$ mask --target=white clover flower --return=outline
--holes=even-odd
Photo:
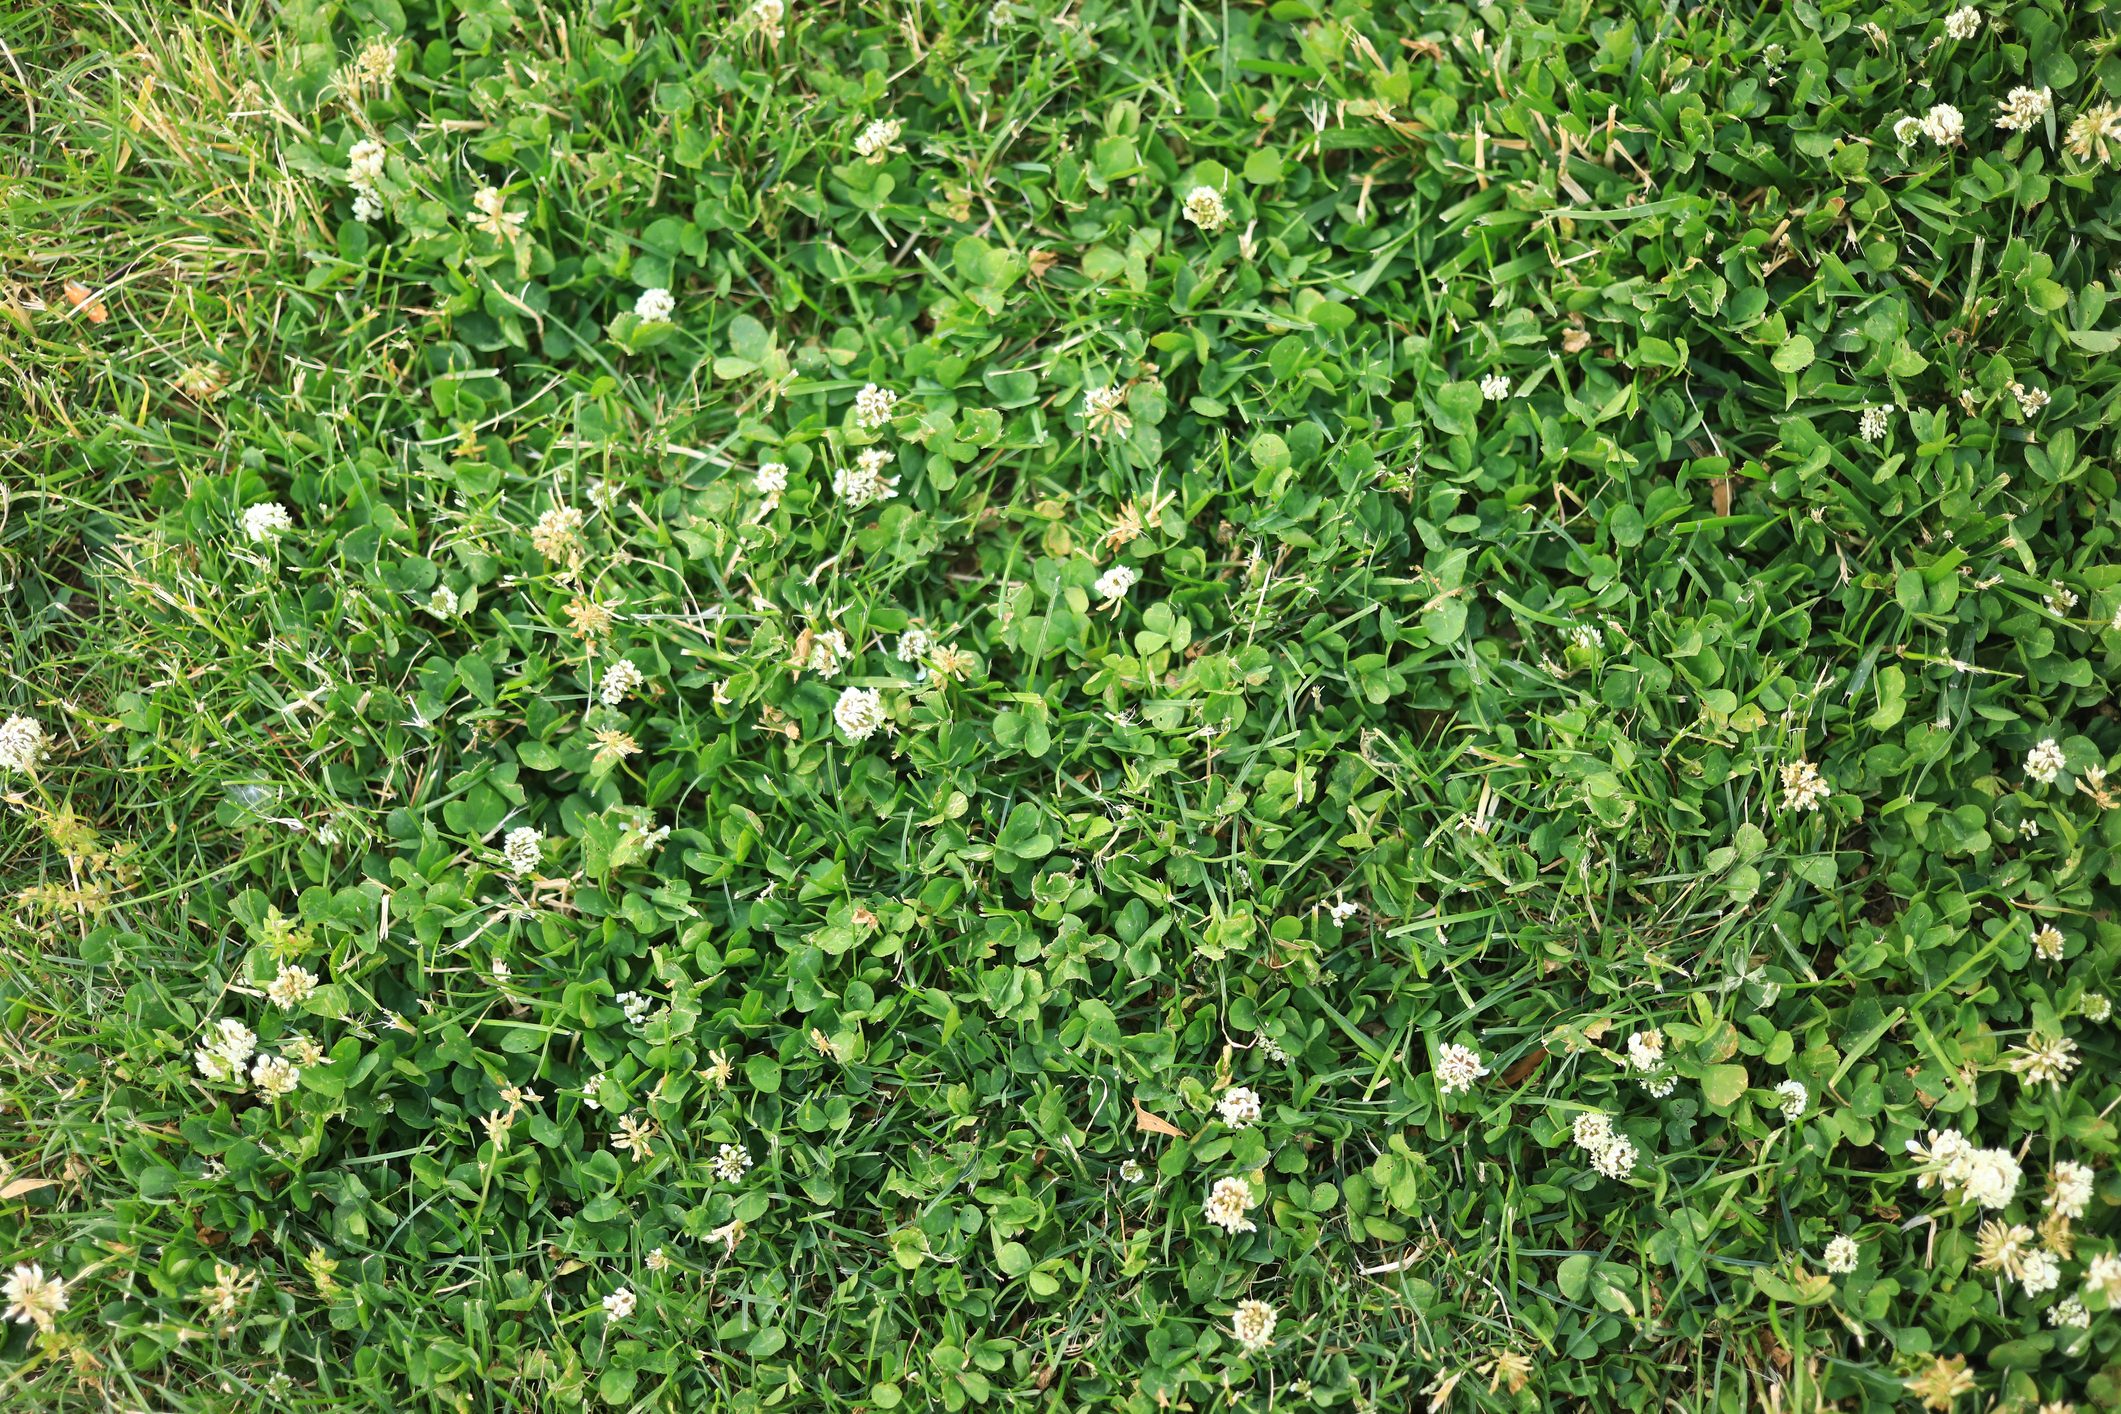
[[[547,559],[565,560],[577,549],[579,533],[586,519],[578,508],[565,505],[555,505],[542,512],[531,533],[533,547]]]
[[[269,542],[290,531],[294,524],[286,507],[278,502],[266,502],[248,507],[242,515],[243,526],[248,539],[254,543]]]
[[[1858,1265],[1859,1249],[1854,1239],[1846,1235],[1837,1235],[1826,1246],[1822,1254],[1821,1263],[1826,1273],[1839,1275],[1853,1272]]]
[[[1229,219],[1227,207],[1221,194],[1216,188],[1206,185],[1197,185],[1188,192],[1183,201],[1182,211],[1185,218],[1203,231],[1212,232],[1220,229]]]
[[[715,1177],[723,1182],[736,1183],[741,1181],[755,1163],[747,1149],[739,1145],[726,1143],[719,1146],[711,1167]]]
[[[251,1071],[251,1080],[259,1094],[269,1099],[278,1098],[294,1091],[299,1081],[300,1071],[296,1066],[277,1056],[266,1055],[258,1058]]]
[[[1642,1079],[1640,1083],[1645,1091],[1654,1098],[1661,1099],[1670,1097],[1678,1087],[1679,1077],[1675,1072],[1667,1072],[1663,1074]]]
[[[2080,1064],[2074,1041],[2066,1037],[2035,1035],[2008,1053],[2007,1062],[2012,1072],[2020,1077],[2021,1085],[2029,1087],[2041,1084],[2058,1085]]]
[[[2047,1319],[2050,1326],[2058,1328],[2066,1327],[2080,1329],[2089,1328],[2090,1314],[2081,1301],[2072,1296],[2058,1303],[2047,1312]]]
[[[267,991],[267,998],[282,1011],[290,1011],[313,995],[318,985],[318,978],[305,968],[283,963]]]
[[[645,1020],[654,1005],[651,999],[629,990],[618,994],[615,999],[629,1024],[637,1027]]]
[[[1947,104],[1936,104],[1921,119],[1921,132],[1934,143],[1940,146],[1955,145],[1961,141],[1964,131],[1964,117],[1957,108]]]
[[[1224,1123],[1233,1128],[1245,1128],[1255,1123],[1261,1118],[1263,1111],[1262,1104],[1257,1092],[1247,1087],[1233,1087],[1225,1092],[1218,1104],[1219,1114]]]
[[[1132,1183],[1141,1181],[1144,1176],[1143,1166],[1136,1160],[1130,1158],[1122,1161],[1118,1167],[1118,1175],[1122,1181]]]
[[[1105,601],[1114,602],[1124,598],[1138,580],[1138,574],[1132,567],[1124,564],[1114,564],[1098,577],[1093,586],[1094,591]]]
[[[384,214],[384,208],[378,194],[368,189],[356,188],[352,208],[352,213],[356,221],[365,224],[375,221]]]
[[[1904,147],[1912,145],[1923,129],[1921,120],[1912,116],[1905,116],[1895,122],[1892,131],[1897,142]]]
[[[1440,1094],[1453,1094],[1469,1090],[1476,1080],[1490,1073],[1476,1049],[1451,1042],[1439,1047],[1434,1068],[1437,1088]]]
[[[1635,1168],[1638,1156],[1636,1146],[1625,1136],[1615,1135],[1607,1146],[1592,1152],[1592,1167],[1604,1177],[1619,1179],[1627,1177]]]
[[[1599,1111],[1586,1111],[1577,1115],[1572,1124],[1572,1139],[1577,1146],[1594,1153],[1610,1145],[1615,1137],[1609,1116]]]
[[[754,479],[754,491],[762,496],[777,497],[785,491],[788,484],[789,470],[786,464],[776,461],[770,461],[759,464]]]
[[[900,477],[883,475],[884,470],[894,459],[892,454],[880,448],[868,448],[859,453],[854,468],[841,467],[834,475],[834,493],[852,510],[859,510],[871,504],[896,497]]]
[[[504,838],[502,849],[503,860],[512,872],[520,876],[530,874],[541,862],[541,833],[535,827],[521,826],[509,831]]]
[[[2051,923],[2042,925],[2033,935],[2032,940],[2036,954],[2044,960],[2053,961],[2062,957],[2066,944],[2065,935]]]
[[[237,1018],[222,1018],[195,1051],[195,1065],[205,1078],[220,1083],[242,1080],[244,1068],[256,1051],[257,1041],[255,1033]]]
[[[2038,1296],[2055,1289],[2060,1284],[2060,1264],[2054,1254],[2043,1249],[2036,1249],[2026,1254],[2021,1262],[2018,1279],[2022,1290],[2028,1296]]]
[[[748,22],[770,43],[778,43],[784,35],[783,25],[786,13],[785,0],[755,0],[747,13]]]
[[[2050,737],[2042,740],[2027,754],[2024,767],[2026,774],[2032,779],[2043,784],[2052,784],[2058,779],[2066,763],[2065,755],[2054,738]]]
[[[2047,1208],[2070,1220],[2082,1219],[2094,1194],[2094,1172],[2088,1165],[2066,1160],[2057,1162],[2050,1171],[2049,1192],[2045,1202]]]
[[[632,1315],[637,1307],[637,1299],[635,1294],[630,1288],[620,1287],[603,1298],[601,1304],[608,1319],[615,1322],[624,1320]]]
[[[2052,110],[2052,97],[2050,89],[2019,86],[2012,89],[2003,101],[1995,121],[1998,128],[2007,131],[2022,131],[2032,128]]]
[[[598,691],[599,700],[606,706],[616,706],[643,683],[645,677],[630,659],[621,658],[608,665],[601,676]]]
[[[1964,6],[1950,13],[1946,18],[1944,26],[1947,35],[1954,40],[1963,41],[1973,37],[1979,32],[1984,19],[1979,11],[1970,6]]]
[[[1627,1042],[1630,1067],[1639,1072],[1655,1072],[1664,1065],[1664,1041],[1660,1031],[1655,1028],[1631,1034]]]
[[[56,1274],[47,1276],[40,1263],[16,1265],[0,1290],[7,1303],[0,1317],[24,1325],[34,1325],[41,1331],[49,1333],[55,1329],[57,1316],[68,1308],[68,1298],[64,1280]]]
[[[1479,383],[1479,390],[1484,400],[1498,401],[1508,398],[1511,390],[1511,380],[1506,376],[1496,373],[1492,373],[1483,377]]]
[[[1131,417],[1124,411],[1129,390],[1123,385],[1109,386],[1085,390],[1081,411],[1086,429],[1093,439],[1101,440],[1105,435],[1124,435],[1131,426]]]
[[[27,772],[32,771],[48,753],[47,737],[41,723],[34,718],[22,715],[13,715],[0,724],[0,770]]]
[[[387,151],[383,144],[373,139],[362,139],[349,149],[347,175],[348,182],[358,186],[371,186],[382,177]]]
[[[1817,811],[1821,803],[1831,796],[1832,788],[1817,767],[1801,757],[1781,768],[1780,776],[1783,789],[1782,803],[1783,809],[1801,813]]]
[[[674,298],[668,289],[657,287],[644,290],[637,298],[634,308],[635,315],[644,322],[651,323],[670,322],[676,307]]]
[[[1270,1304],[1254,1299],[1248,1299],[1239,1303],[1233,1312],[1232,1334],[1247,1353],[1257,1353],[1271,1346],[1271,1337],[1277,1322],[1277,1312]]]
[[[2086,1292],[2102,1295],[2110,1306],[2121,1305],[2121,1257],[2114,1254],[2102,1254],[2091,1258],[2084,1274]]]
[[[1203,1214],[1206,1220],[1232,1234],[1256,1230],[1256,1225],[1245,1215],[1254,1202],[1249,1183],[1244,1178],[1229,1176],[1217,1180],[1212,1186],[1203,1207]]]
[[[1780,1098],[1780,1108],[1786,1120],[1794,1121],[1802,1117],[1809,1106],[1809,1093],[1807,1087],[1795,1079],[1787,1079],[1775,1086],[1775,1092]]]
[[[833,709],[834,720],[842,732],[855,741],[866,740],[882,728],[887,718],[880,690],[848,686],[841,694]]]
[[[483,231],[498,240],[511,238],[518,235],[528,213],[506,210],[506,197],[497,187],[482,187],[474,196],[472,206],[478,214],[472,223],[474,228]]]
[[[877,119],[869,122],[855,138],[854,147],[855,154],[872,164],[881,164],[897,146],[903,126],[897,119]]]
[[[832,676],[852,657],[851,649],[843,633],[834,627],[812,633],[810,648],[804,666],[819,676]]]
[[[2014,382],[2008,386],[2010,392],[2019,405],[2022,417],[2030,419],[2051,403],[2051,396],[2046,390],[2038,388],[2028,388],[2018,382]]]
[[[1345,899],[1337,899],[1327,910],[1335,925],[1344,925],[1361,911],[1361,904]]]
[[[855,403],[855,422],[862,428],[874,430],[887,426],[892,419],[898,397],[895,392],[874,383],[868,383],[857,392]]]
[[[446,585],[437,585],[431,593],[425,606],[428,612],[436,617],[445,619],[454,617],[459,612],[460,602],[455,592]]]
[[[1985,1208],[1998,1209],[2006,1207],[2016,1194],[2022,1175],[2018,1162],[2006,1149],[1976,1149],[1969,1157],[1966,1176],[1962,1188],[1965,1197]]]
[[[2079,1003],[2079,1012],[2086,1020],[2096,1023],[2104,1023],[2112,1013],[2112,1001],[2102,993],[2085,993]]]
[[[907,663],[919,663],[927,657],[933,647],[932,638],[925,629],[915,626],[904,630],[899,636],[894,651],[896,660]]]
[[[1890,415],[1894,410],[1891,406],[1871,405],[1863,409],[1859,418],[1859,435],[1867,442],[1875,443],[1883,439],[1888,432]]]

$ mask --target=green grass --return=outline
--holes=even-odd
[[[2096,124],[2121,87],[2108,10],[2028,4],[1954,38],[1941,8],[1819,5],[794,4],[776,41],[752,12],[697,0],[234,0],[222,6],[105,0],[0,13],[1,713],[41,723],[49,755],[0,779],[0,1265],[64,1278],[67,1309],[5,1326],[0,1407],[15,1409],[1790,1409],[2119,1407],[2115,1034],[2121,571],[2115,482],[2117,180]],[[301,1072],[279,1098],[198,1054],[227,1017]],[[2014,1192],[1961,1165],[1942,1185],[1908,1146],[1954,1129],[2023,1171]],[[347,173],[363,139],[388,150],[364,223]],[[844,478],[874,448],[896,495],[854,505]],[[2044,1205],[2061,1163],[2094,1172],[2080,1215]],[[1960,142],[1894,129],[1942,103],[1964,115]],[[2026,132],[1994,121],[2018,87],[2053,97]],[[1571,1133],[1590,1114],[1633,1147],[1627,1166]],[[1230,1233],[1202,1205],[1230,1177],[1250,1199]],[[2026,1057],[2064,1037],[2077,1064],[2048,1084]],[[1266,1348],[1236,1337],[1241,1302],[1277,1313]],[[254,541],[245,512],[270,502],[293,524]],[[887,423],[857,417],[866,384],[898,395]],[[1460,1045],[1486,1073],[1446,1088]],[[620,658],[641,683],[599,698]]]

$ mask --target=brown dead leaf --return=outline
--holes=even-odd
[[[1039,249],[1031,251],[1027,258],[1027,269],[1032,279],[1042,279],[1059,259],[1057,252],[1045,249]]]
[[[53,1178],[26,1177],[13,1180],[0,1187],[0,1201],[14,1199],[43,1188],[57,1185],[58,1180]]]
[[[109,318],[109,312],[104,302],[93,297],[93,291],[76,281],[68,281],[64,288],[65,296],[71,306],[81,311],[92,323],[101,324]]]
[[[1135,1122],[1139,1131],[1183,1138],[1183,1131],[1176,1126],[1145,1109],[1137,1096],[1134,1102]]]
[[[1729,515],[1731,509],[1733,490],[1731,477],[1721,477],[1711,481],[1713,510],[1717,516]]]
[[[1502,1084],[1510,1086],[1517,1085],[1539,1067],[1549,1054],[1542,1046],[1534,1050],[1508,1069],[1500,1078]]]

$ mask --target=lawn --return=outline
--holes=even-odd
[[[41,0],[0,12],[0,1400],[6,1410],[652,1410],[2039,1411],[2121,1409],[2121,1052],[2109,997],[2121,988],[2121,514],[2114,423],[2121,408],[2121,32],[2103,3],[2010,5],[1100,0]]]

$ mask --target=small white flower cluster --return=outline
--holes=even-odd
[[[601,1304],[607,1318],[612,1321],[624,1320],[632,1315],[637,1308],[637,1299],[635,1294],[630,1288],[622,1287],[603,1297]]]
[[[2056,961],[2062,958],[2066,944],[2066,936],[2051,923],[2045,923],[2033,933],[2032,940],[2036,955],[2045,961]]]
[[[867,383],[856,393],[855,417],[856,425],[866,430],[878,430],[890,425],[898,398],[897,393],[874,383]]]
[[[354,192],[353,213],[355,220],[365,224],[381,216],[384,210],[378,187],[384,171],[386,148],[374,139],[365,139],[354,144],[349,151],[346,180]]]
[[[2051,737],[2039,742],[2027,755],[2024,766],[2027,776],[2041,784],[2053,784],[2059,777],[2066,764],[2065,755],[2055,739]]]
[[[1920,1162],[1918,1189],[1927,1190],[1934,1182],[1949,1199],[1970,1201],[1987,1209],[2000,1209],[2012,1202],[2022,1179],[2022,1169],[2007,1149],[1979,1149],[1958,1130],[1931,1130],[1926,1142],[1909,1139],[1906,1150]]]
[[[829,677],[837,674],[852,657],[852,650],[843,632],[835,627],[812,632],[808,652],[802,664],[807,670],[821,677]]]
[[[1894,409],[1891,405],[1868,405],[1862,411],[1859,418],[1859,434],[1865,442],[1875,443],[1881,441],[1887,434],[1890,416]]]
[[[760,463],[755,474],[753,485],[756,493],[771,500],[777,499],[787,489],[789,469],[785,463],[774,461]]]
[[[848,687],[842,692],[833,709],[835,723],[851,740],[862,741],[874,735],[886,724],[887,714],[880,691],[872,688]]]
[[[2008,131],[2027,131],[2048,115],[2052,108],[2052,93],[2047,87],[2035,88],[2021,86],[2012,89],[2001,104],[1999,113],[1995,121],[1997,128]]]
[[[1973,38],[1982,27],[1983,17],[1979,11],[1970,6],[1962,6],[1947,15],[1944,25],[1947,36],[1957,42]]]
[[[1438,1048],[1434,1069],[1437,1090],[1440,1094],[1447,1095],[1465,1092],[1480,1078],[1490,1073],[1478,1052],[1473,1048],[1455,1043],[1448,1043]]]
[[[2089,1166],[2072,1161],[2065,1160],[2056,1162],[2050,1172],[2048,1193],[2044,1206],[2066,1219],[2079,1220],[2085,1215],[2094,1192],[2094,1172]]]
[[[915,626],[905,630],[900,634],[894,649],[894,657],[902,663],[919,664],[925,660],[933,648],[933,639],[926,629]]]
[[[1125,564],[1113,564],[1093,584],[1094,591],[1107,603],[1115,603],[1125,597],[1139,578],[1137,571]]]
[[[2060,617],[2074,611],[2080,600],[2078,595],[2066,585],[2058,581],[2051,584],[2051,592],[2043,597],[2043,604],[2050,614]]]
[[[1816,812],[1822,802],[1831,796],[1832,788],[1816,765],[1801,757],[1781,768],[1782,802],[1783,809],[1801,813]]]
[[[249,1062],[249,1082],[263,1098],[274,1099],[293,1092],[299,1081],[299,1069],[284,1059],[271,1055],[257,1055],[257,1035],[239,1019],[223,1018],[217,1022],[211,1034],[195,1049],[195,1065],[201,1075],[214,1083],[244,1085],[245,1067]]]
[[[875,119],[866,124],[854,141],[855,154],[871,164],[881,164],[897,147],[903,126],[897,119]]]
[[[1128,391],[1125,385],[1114,385],[1085,390],[1081,412],[1085,427],[1094,441],[1108,435],[1123,435],[1131,428],[1131,418],[1125,411]]]
[[[783,24],[786,12],[785,0],[756,0],[747,13],[748,23],[769,43],[777,44],[784,36]]]
[[[1627,1043],[1629,1068],[1636,1073],[1641,1087],[1654,1098],[1662,1099],[1670,1096],[1677,1087],[1678,1075],[1667,1068],[1662,1034],[1660,1030],[1653,1028],[1631,1034]]]
[[[307,1000],[315,993],[319,979],[310,971],[302,967],[283,963],[266,992],[268,1000],[283,1012],[290,1011]]]
[[[1268,1348],[1277,1322],[1277,1313],[1270,1304],[1256,1299],[1247,1299],[1236,1306],[1232,1318],[1232,1334],[1247,1353],[1257,1353]]]
[[[1255,1203],[1250,1184],[1241,1177],[1229,1176],[1217,1180],[1212,1186],[1203,1207],[1203,1214],[1206,1220],[1232,1234],[1255,1231],[1257,1225],[1248,1218],[1247,1212]]]
[[[637,298],[634,308],[635,316],[646,324],[670,323],[677,304],[668,288],[655,287],[644,290]]]
[[[1246,1128],[1259,1121],[1263,1113],[1262,1101],[1256,1091],[1248,1087],[1236,1086],[1226,1091],[1218,1103],[1218,1112],[1224,1123],[1234,1129]]]
[[[279,502],[266,502],[246,508],[242,518],[244,531],[251,542],[262,543],[274,540],[292,529],[293,521],[286,507]]]
[[[858,510],[896,496],[900,477],[885,475],[885,470],[894,460],[893,454],[880,448],[871,447],[858,452],[854,467],[841,467],[835,471],[833,485],[835,495],[845,502],[849,510]]]
[[[1855,1240],[1844,1233],[1835,1237],[1828,1242],[1822,1253],[1821,1262],[1827,1274],[1844,1275],[1855,1272],[1859,1259],[1859,1248]]]
[[[1228,222],[1229,214],[1222,195],[1216,188],[1206,185],[1197,185],[1189,191],[1183,200],[1182,210],[1186,219],[1202,230],[1211,233],[1220,229]]]
[[[2028,388],[2021,383],[2014,381],[2009,386],[2009,391],[2018,404],[2022,417],[2030,419],[2049,405],[2052,399],[2048,391],[2038,388]]]
[[[1572,1142],[1590,1155],[1593,1168],[1601,1175],[1610,1178],[1626,1178],[1636,1166],[1638,1153],[1633,1141],[1613,1129],[1609,1115],[1595,1111],[1587,1111],[1578,1115],[1572,1125]]]
[[[1896,140],[1903,146],[1911,145],[1919,134],[1940,146],[1950,146],[1961,142],[1964,132],[1964,118],[1960,110],[1950,104],[1936,104],[1922,117],[1905,116],[1896,122],[1893,129]]]
[[[541,860],[541,834],[535,827],[521,826],[509,831],[503,841],[502,856],[507,867],[518,876],[528,875],[537,868]]]
[[[12,715],[0,724],[0,769],[16,772],[30,772],[48,753],[47,738],[41,723],[34,718],[22,715]]]
[[[621,658],[608,665],[601,676],[598,689],[599,700],[606,706],[616,706],[644,682],[644,675],[630,659]]]
[[[716,1178],[724,1182],[733,1183],[740,1182],[754,1164],[754,1160],[745,1147],[726,1143],[719,1146],[712,1164],[712,1170]]]
[[[64,1280],[56,1274],[47,1277],[40,1263],[16,1265],[0,1291],[6,1303],[0,1317],[22,1325],[34,1325],[43,1332],[50,1333],[55,1329],[56,1317],[69,1307]],[[1270,1312],[1268,1328],[1272,1325]]]
[[[2021,1087],[2029,1088],[2043,1084],[2059,1086],[2080,1063],[2075,1042],[2067,1037],[2044,1035],[2036,1032],[2008,1054],[2007,1063],[2011,1071],[2020,1078]]]
[[[651,999],[633,991],[626,991],[617,994],[615,1000],[620,1007],[628,1024],[637,1027],[645,1020],[652,1009],[653,1003]]]
[[[1802,1117],[1809,1107],[1809,1091],[1803,1083],[1794,1079],[1786,1079],[1775,1086],[1775,1093],[1780,1097],[1779,1106],[1786,1121],[1794,1122]]]
[[[1479,390],[1484,400],[1500,401],[1509,397],[1511,390],[1511,381],[1507,376],[1492,373],[1483,377],[1479,383]]]

